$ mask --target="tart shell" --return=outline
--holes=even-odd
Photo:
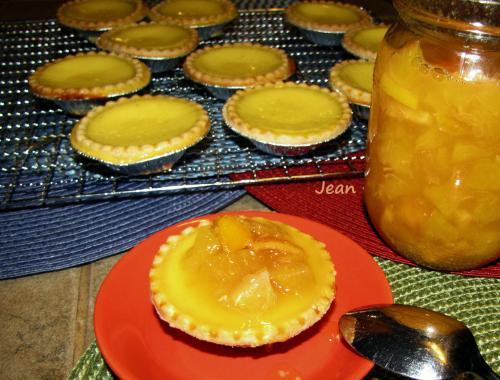
[[[330,71],[329,79],[330,83],[330,87],[334,90],[338,90],[342,93],[348,98],[349,102],[369,107],[371,103],[371,93],[361,89],[353,87],[353,86],[346,82],[341,78],[340,73],[343,68],[351,64],[362,62],[368,62],[370,61],[356,60],[345,60],[334,65]]]
[[[354,5],[327,1],[318,0],[316,1],[304,1],[295,2],[286,9],[285,16],[289,23],[298,28],[312,31],[323,32],[339,32],[343,33],[352,28],[367,24],[371,24],[372,18],[364,9]],[[330,4],[353,10],[360,15],[361,19],[354,23],[343,23],[329,24],[316,22],[303,17],[300,15],[297,9],[302,3],[319,4],[329,5]]]
[[[343,133],[348,127],[351,121],[352,113],[347,100],[343,95],[315,85],[299,84],[288,82],[257,86],[250,89],[239,91],[228,100],[223,108],[223,116],[226,123],[233,131],[253,141],[263,144],[270,144],[276,147],[315,147],[331,140]],[[279,134],[269,131],[264,131],[256,127],[250,125],[239,116],[236,107],[238,102],[247,92],[254,91],[265,88],[274,88],[276,87],[298,87],[314,89],[322,92],[334,98],[341,108],[341,114],[335,125],[325,131],[307,136],[299,136],[295,135]]]
[[[160,318],[169,324],[169,325],[201,340],[223,345],[245,347],[255,347],[288,340],[310,327],[322,318],[329,308],[335,297],[335,270],[329,254],[326,250],[324,244],[316,240],[312,237],[286,224],[286,227],[308,238],[311,246],[316,246],[320,259],[324,261],[324,265],[330,265],[332,269],[324,283],[321,292],[307,310],[283,321],[277,326],[269,324],[259,330],[249,328],[236,331],[223,327],[215,328],[201,321],[195,316],[183,314],[178,305],[173,304],[161,290],[158,282],[159,270],[167,256],[174,254],[177,243],[195,232],[197,227],[188,227],[178,235],[171,236],[160,248],[154,259],[149,276],[152,302]],[[207,220],[201,220],[199,226],[206,226],[213,223]],[[273,223],[284,225],[278,221]]]
[[[115,19],[106,21],[93,21],[79,20],[64,13],[66,9],[76,4],[84,3],[89,0],[74,0],[65,3],[60,6],[57,11],[57,20],[63,25],[70,28],[87,31],[102,31],[110,29],[116,26],[136,22],[144,18],[147,14],[147,7],[142,0],[135,0],[130,2],[137,4],[133,12],[125,17]]]
[[[70,141],[74,149],[80,154],[86,157],[96,160],[109,166],[119,171],[127,172],[127,165],[146,164],[138,167],[148,167],[147,162],[161,158],[166,159],[166,163],[170,168],[173,158],[178,159],[180,156],[176,153],[181,153],[204,138],[210,128],[210,120],[208,114],[201,105],[186,99],[163,95],[144,95],[142,96],[134,96],[130,98],[121,98],[116,101],[109,102],[102,106],[97,107],[92,110],[74,126],[70,135]],[[116,146],[106,145],[89,139],[86,134],[86,130],[93,119],[106,110],[107,107],[112,107],[117,104],[124,104],[128,102],[132,102],[137,99],[146,99],[155,97],[162,97],[172,99],[179,102],[186,102],[195,107],[201,111],[200,116],[193,127],[182,134],[173,138],[153,144],[124,146]],[[161,168],[161,161],[154,164],[159,164]],[[121,171],[119,166],[123,166]],[[132,171],[136,171],[134,167]]]
[[[377,54],[377,52],[369,49],[360,45],[354,41],[353,37],[359,32],[365,30],[375,28],[379,28],[388,27],[383,24],[373,25],[361,26],[348,30],[344,35],[341,42],[342,47],[347,51],[352,54],[360,58],[365,59],[371,61],[375,61]]]
[[[184,66],[184,71],[187,77],[194,81],[203,85],[240,88],[275,82],[284,80],[290,77],[295,71],[295,63],[287,55],[283,50],[276,48],[259,44],[251,43],[237,43],[231,44],[209,46],[194,52],[187,57]],[[272,51],[281,57],[281,65],[275,70],[264,75],[254,75],[238,78],[221,76],[203,72],[197,69],[194,64],[197,58],[206,53],[214,49],[223,49],[229,46],[240,47],[248,47]]]
[[[115,42],[113,39],[114,36],[124,30],[131,28],[149,25],[169,25],[171,24],[151,22],[151,23],[144,22],[136,24],[131,24],[115,28],[100,35],[96,43],[99,48],[120,54],[125,54],[133,56],[137,58],[155,58],[159,59],[164,58],[176,58],[185,56],[195,50],[198,44],[198,38],[196,30],[176,25],[175,26],[183,28],[189,35],[185,45],[173,48],[155,49],[140,48],[122,43]]]
[[[96,99],[100,99],[133,93],[140,90],[149,84],[151,77],[150,71],[146,65],[138,60],[124,56],[105,52],[90,52],[86,53],[81,53],[64,57],[48,63],[36,69],[34,73],[29,77],[28,82],[33,93],[37,96],[45,99],[62,101],[69,100]],[[128,62],[135,68],[135,76],[124,82],[120,83],[101,86],[78,88],[64,88],[50,87],[45,85],[40,82],[40,78],[48,67],[59,62],[77,57],[92,56],[100,56],[115,56]]]
[[[149,18],[154,21],[161,22],[166,22],[191,27],[206,27],[221,24],[225,24],[235,19],[238,15],[237,10],[233,3],[229,0],[215,0],[225,8],[223,13],[215,15],[199,17],[172,17],[164,14],[160,11],[161,7],[172,0],[167,0],[161,2],[150,9],[149,14]]]

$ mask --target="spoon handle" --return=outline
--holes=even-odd
[[[500,376],[498,376],[484,360],[480,360],[477,364],[478,364],[472,373],[469,373],[473,375],[473,376],[471,380],[500,380]]]

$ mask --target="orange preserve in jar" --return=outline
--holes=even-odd
[[[500,257],[500,29],[499,25],[500,3],[465,0],[441,2],[426,0],[395,0],[394,4],[399,14],[399,21],[388,31],[377,55],[368,138],[368,164],[366,173],[365,202],[371,221],[385,241],[397,251],[418,264],[440,270],[458,270],[475,268],[494,261]]]

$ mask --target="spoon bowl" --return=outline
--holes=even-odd
[[[379,366],[394,373],[414,379],[431,380],[462,378],[476,378],[487,380],[496,380],[500,379],[485,362],[480,353],[473,335],[469,329],[461,322],[443,314],[427,309],[412,306],[395,304],[391,305],[359,309],[344,314],[339,321],[340,330],[344,338],[353,349]]]

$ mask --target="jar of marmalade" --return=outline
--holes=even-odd
[[[373,94],[368,136],[368,163],[366,175],[365,204],[372,222],[384,240],[398,252],[420,265],[440,270],[459,270],[475,268],[500,258],[500,3],[474,0],[439,1],[429,0],[393,0],[400,19],[388,31],[379,51],[375,65]]]

